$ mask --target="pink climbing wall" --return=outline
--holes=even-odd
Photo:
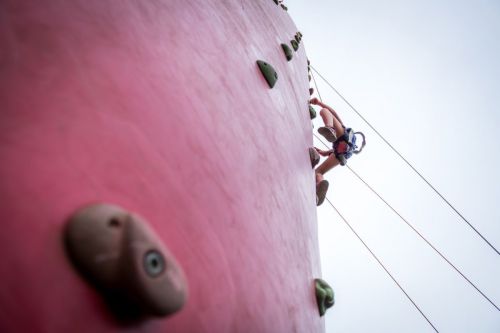
[[[218,0],[113,1],[109,0],[3,0],[0,4],[0,244],[3,253],[0,262],[0,332],[316,332],[325,330],[315,302],[313,279],[320,276],[313,174],[307,150],[313,143],[308,110],[307,60],[302,42],[292,61],[287,62],[279,44],[289,43],[298,30],[287,13],[271,0],[226,1]],[[145,217],[183,267],[189,283],[189,299],[183,310],[169,318],[149,320],[132,326],[119,326],[97,292],[77,274],[66,257],[62,243],[63,222],[78,208],[92,202],[108,202],[122,206]],[[260,59],[276,67],[279,77],[274,89],[269,89],[255,62]]]

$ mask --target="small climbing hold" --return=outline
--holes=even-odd
[[[314,88],[309,88],[309,92],[311,96],[314,92]]]
[[[281,46],[285,54],[287,61],[290,61],[293,57],[293,53],[290,47],[286,44],[281,44]]]
[[[291,40],[291,44],[294,50],[297,51],[299,47],[299,45],[296,40]]]
[[[320,160],[320,156],[316,149],[314,148],[309,148],[309,154],[312,167],[313,168],[318,164]]]
[[[311,77],[312,79],[311,75],[308,75],[308,80],[311,81]]]
[[[281,4],[282,10],[283,8],[286,12],[288,8],[284,5],[282,4]]]
[[[258,60],[257,63],[260,69],[270,88],[273,88],[278,78],[278,75],[274,68],[269,64],[261,60]]]
[[[316,118],[317,114],[314,108],[310,105],[309,108],[310,116],[311,120],[315,118]]]
[[[308,58],[307,63],[309,67],[310,64],[310,60]]]
[[[332,307],[335,303],[334,294],[333,290],[327,282],[318,278],[313,281],[315,282],[316,298],[320,316],[323,316],[328,308]]]
[[[273,0],[277,6],[278,4],[279,6],[279,1],[277,0]]]
[[[297,43],[300,43],[301,39],[299,35],[297,33],[295,36],[295,41],[296,39]]]

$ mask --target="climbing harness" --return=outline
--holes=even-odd
[[[328,133],[328,131],[332,131],[332,129],[327,127],[324,127],[317,130],[330,141],[333,141],[333,149],[329,152],[334,154],[339,161],[342,166],[344,166],[347,164],[347,160],[354,154],[359,154],[363,149],[366,144],[365,135],[361,132],[355,132],[350,128],[345,128],[345,131],[343,135],[337,138],[333,139],[334,137],[333,133]],[[360,149],[356,144],[357,140],[356,135],[359,134],[362,138],[362,143]]]
[[[359,154],[363,149],[366,144],[365,135],[361,132],[355,132],[350,128],[346,128],[345,133],[336,140],[333,145],[333,152],[335,156],[339,161],[342,166],[346,165],[348,159],[354,154]],[[356,136],[357,134],[361,135],[362,139],[362,144],[360,148],[356,145]]]

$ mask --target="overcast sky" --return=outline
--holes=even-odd
[[[420,0],[380,1],[346,0],[287,0],[288,11],[304,36],[303,45],[313,66],[335,86],[359,112],[407,158],[496,248],[500,250],[500,143],[500,1]],[[500,332],[500,312],[490,304],[375,196],[346,168],[338,167],[326,175],[331,184],[328,196],[393,274],[440,332]],[[368,143],[362,154],[350,160],[349,165],[369,183],[496,304],[500,307],[500,257],[483,241],[405,165],[333,91],[316,75],[323,101],[336,109],[346,124],[366,134]],[[343,333],[368,332],[434,332],[429,325],[346,226],[326,201],[318,211],[323,277],[335,290],[337,303],[326,315],[327,332]],[[321,120],[314,120],[316,130]]]

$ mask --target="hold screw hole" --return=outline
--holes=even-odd
[[[115,228],[120,226],[121,224],[121,223],[117,218],[113,218],[108,222],[108,226],[113,227]]]

